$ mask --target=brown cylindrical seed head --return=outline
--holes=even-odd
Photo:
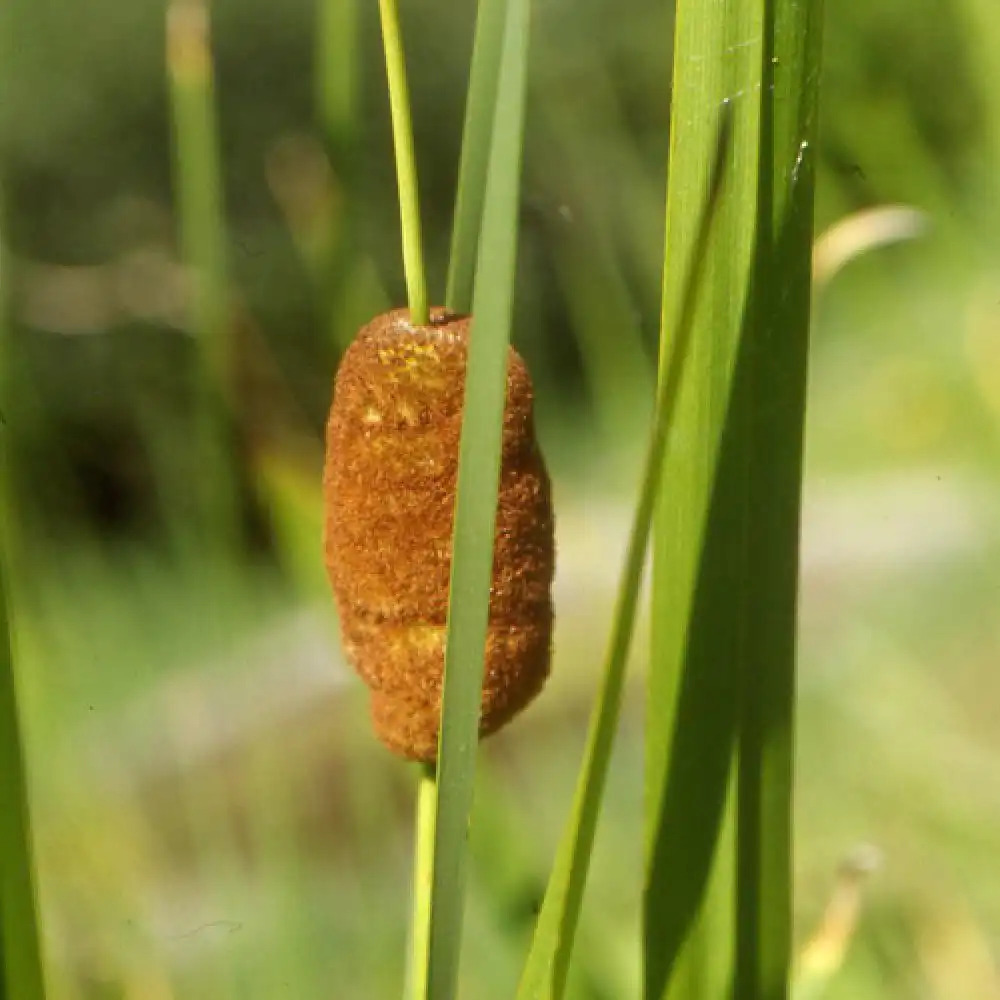
[[[437,752],[456,483],[470,320],[435,308],[428,325],[414,326],[406,309],[383,314],[364,327],[345,354],[337,375],[328,426],[324,478],[326,563],[338,607],[346,656],[371,690],[373,719],[377,735],[393,752],[413,760],[434,761]],[[481,736],[497,731],[540,691],[548,672],[553,614],[550,592],[554,566],[554,535],[549,480],[534,437],[531,381],[522,359],[512,348],[509,353],[489,623],[480,722]]]

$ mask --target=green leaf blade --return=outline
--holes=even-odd
[[[664,291],[664,330],[680,296],[673,265],[695,227],[689,200],[705,170],[709,150],[703,116],[721,99],[730,101],[737,119],[733,184],[725,196],[721,224],[709,255],[709,279],[697,318],[691,362],[678,416],[678,439],[686,445],[669,453],[663,472],[672,486],[658,510],[654,556],[653,640],[647,737],[647,874],[644,910],[645,995],[649,1000],[783,997],[787,991],[790,890],[790,813],[797,536],[809,286],[808,259],[812,195],[805,124],[814,113],[818,3],[739,1],[714,10],[683,0],[678,9]],[[794,216],[795,238],[777,238]]]
[[[735,927],[731,910],[733,866],[724,853],[734,844],[733,769],[740,697],[733,673],[740,661],[742,616],[737,610],[742,596],[745,525],[740,497],[745,449],[736,408],[735,372],[748,301],[755,229],[763,4],[755,0],[710,7],[682,0],[677,10],[660,352],[668,349],[682,291],[677,271],[695,237],[694,199],[702,188],[710,154],[709,115],[727,100],[734,114],[733,170],[708,255],[706,284],[695,316],[690,361],[677,413],[677,446],[668,453],[662,474],[669,485],[659,507],[655,529],[652,603],[653,643],[647,715],[646,790],[647,871],[644,901],[644,994],[647,1000],[694,996],[701,1000],[721,1000],[729,988]]]
[[[822,2],[796,4],[782,0],[768,10],[765,87],[762,105],[762,138],[758,236],[754,281],[756,296],[753,336],[768,349],[753,353],[753,398],[749,430],[752,461],[747,501],[748,520],[747,561],[753,572],[753,587],[748,591],[747,647],[738,776],[739,841],[737,860],[737,991],[748,997],[769,1000],[788,995],[791,954],[791,861],[795,671],[800,503],[810,310],[814,159]]]
[[[461,314],[472,310],[481,226],[494,123],[493,112],[496,103],[508,0],[479,0],[459,170],[445,302],[448,308]]]
[[[45,995],[30,818],[27,774],[22,742],[17,693],[17,682],[11,650],[5,595],[0,581],[0,675],[0,767],[3,779],[0,783],[0,995],[21,1000],[43,1000]]]
[[[416,995],[434,1000],[452,1000],[457,988],[467,857],[467,831],[473,791],[483,668],[492,577],[494,534],[501,454],[501,438],[515,278],[523,130],[530,14],[529,0],[510,0],[507,6],[494,113],[473,304],[474,319],[468,357],[456,503],[452,568],[434,823],[426,956],[416,956]],[[426,932],[417,927],[416,941]]]
[[[171,0],[166,9],[167,64],[172,132],[173,178],[182,260],[192,274],[191,308],[198,362],[195,408],[195,441],[201,474],[196,485],[198,523],[196,529],[200,542],[212,551],[231,555],[236,550],[239,519],[231,446],[230,400],[235,352],[229,294],[226,231],[209,8],[195,0]]]
[[[35,858],[30,805],[30,777],[25,750],[22,707],[19,702],[18,681],[13,642],[13,625],[6,592],[10,566],[16,566],[12,501],[11,470],[8,463],[10,427],[0,424],[0,597],[0,1000],[45,1000],[46,990],[40,912],[37,899]],[[10,377],[6,323],[0,322],[0,383],[9,391]],[[5,321],[8,314],[5,252],[0,248],[0,307]],[[11,398],[7,390],[3,399]]]

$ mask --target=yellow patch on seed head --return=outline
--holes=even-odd
[[[429,651],[434,651],[443,648],[446,630],[445,626],[437,625],[414,625],[407,629],[406,644],[410,649],[423,649]]]

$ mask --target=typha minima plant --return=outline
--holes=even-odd
[[[437,755],[452,559],[452,539],[466,386],[474,318],[443,308],[428,309],[423,269],[415,161],[397,13],[392,2],[382,2],[381,9],[396,155],[409,309],[390,310],[364,326],[346,352],[337,373],[327,432],[325,555],[340,617],[345,654],[371,689],[374,730],[386,746],[406,758],[432,763]],[[482,735],[495,731],[538,693],[547,675],[552,626],[553,526],[549,480],[534,436],[532,384],[523,360],[508,346],[500,370],[501,433],[495,443],[499,467],[491,477],[500,486],[496,505],[480,727]]]
[[[619,712],[647,542],[654,523],[657,540],[648,748],[643,996],[777,998],[786,995],[788,978],[790,734],[802,419],[803,415],[819,2],[735,0],[706,17],[682,0],[678,17],[671,169],[661,325],[660,378],[648,452],[598,694],[573,804],[518,989],[519,1000],[563,997]],[[513,605],[527,624],[503,669],[514,671],[516,698],[496,716],[501,723],[536,692],[547,668],[551,523],[548,488],[530,426],[530,394],[519,397],[520,368],[509,344],[530,11],[528,0],[482,0],[477,25],[446,311],[430,310],[422,271],[413,147],[395,2],[380,0],[398,170],[409,309],[376,318],[361,334],[341,369],[328,431],[327,558],[344,625],[345,647],[372,690],[377,731],[394,750],[423,762],[418,799],[409,996],[452,999],[457,989],[467,830],[478,734],[489,729],[496,619],[507,566],[519,565],[529,585]],[[516,507],[526,558],[519,564],[504,553],[504,490],[510,468],[524,476]],[[427,571],[410,586],[411,556],[429,538]],[[351,489],[372,505],[352,528]],[[434,416],[449,414],[447,459]],[[447,464],[447,489],[433,478]],[[471,311],[471,333],[456,334]],[[366,572],[384,565],[372,588]]]
[[[552,623],[553,521],[548,477],[534,438],[531,382],[523,362],[509,345],[529,14],[524,0],[509,3],[499,24],[503,41],[495,62],[476,43],[480,79],[496,75],[496,99],[484,102],[491,129],[478,135],[488,153],[474,165],[464,156],[447,310],[429,308],[422,258],[416,170],[400,25],[395,0],[380,0],[401,216],[403,257],[409,308],[379,316],[365,327],[346,354],[337,376],[327,435],[325,551],[348,657],[370,687],[376,733],[397,754],[423,762],[419,789],[410,989],[414,997],[452,996],[457,976],[467,827],[478,736],[499,728],[537,694],[547,676]]]

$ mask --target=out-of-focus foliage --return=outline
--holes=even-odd
[[[205,475],[191,447],[196,355],[172,201],[163,4],[158,0],[12,0],[0,8],[0,132],[12,324],[3,348],[4,415],[17,488],[10,589],[22,684],[54,997],[366,998],[393,995],[402,977],[409,857],[410,775],[382,753],[366,730],[364,702],[339,660],[318,549],[319,448],[334,363],[357,323],[403,294],[392,158],[375,6],[364,3],[354,50],[361,73],[353,143],[327,142],[317,97],[319,9],[305,0],[215,0],[211,3],[237,369],[233,405],[244,546],[238,564],[206,567],[192,542],[193,482]],[[856,0],[828,4],[817,229],[874,204],[905,203],[925,213],[920,238],[855,256],[816,298],[807,443],[797,803],[798,936],[818,983],[830,999],[996,997],[1000,925],[997,622],[994,599],[1000,585],[1000,317],[996,121],[988,10],[972,0]],[[650,0],[535,0],[515,337],[537,381],[540,436],[555,477],[560,556],[556,656],[550,689],[526,718],[485,746],[486,777],[473,826],[475,862],[463,978],[469,997],[510,996],[578,761],[598,639],[604,635],[652,393],[669,98],[670,7]],[[474,5],[403,2],[432,298],[442,297]],[[568,995],[620,997],[637,984],[640,712],[629,701]],[[859,840],[874,843],[883,857],[850,921],[824,921],[839,864]]]

